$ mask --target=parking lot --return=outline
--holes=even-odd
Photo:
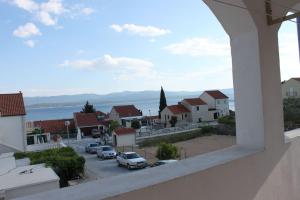
[[[72,144],[71,145],[76,151],[86,159],[86,165],[85,163],[86,169],[86,175],[87,175],[89,179],[93,180],[94,179],[98,179],[115,176],[122,174],[129,173],[135,173],[133,172],[137,170],[129,170],[123,167],[119,167],[115,159],[112,159],[102,160],[97,157],[97,154],[89,154],[85,152],[85,145],[88,143],[94,141],[92,140],[89,140],[85,141],[81,141],[80,143]],[[139,170],[143,170],[141,169],[136,169]]]

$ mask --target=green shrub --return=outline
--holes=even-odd
[[[135,129],[140,129],[141,127],[140,121],[138,120],[133,120],[131,123],[131,127]]]
[[[78,177],[79,176],[84,173],[84,171],[85,159],[81,156],[78,155],[72,148],[68,147],[63,147],[65,148],[51,149],[39,152],[17,153],[15,153],[15,158],[18,159],[24,158],[26,157],[30,158],[31,163],[32,165],[37,164],[45,163],[46,165],[47,166],[52,168],[57,174],[60,178],[60,186],[63,187],[68,186],[68,180],[71,180]]]
[[[218,120],[219,123],[222,124],[228,125],[231,126],[235,126],[235,117],[230,115],[228,116],[220,117]]]
[[[211,126],[203,126],[201,129],[201,133],[205,135],[206,134],[215,134],[216,132],[216,128],[215,128]]]
[[[174,145],[172,144],[163,143],[159,144],[156,154],[156,157],[161,160],[177,159],[179,157],[178,148]]]
[[[197,130],[189,131],[176,134],[172,135],[162,136],[144,140],[140,142],[139,141],[139,146],[142,147],[152,146],[156,146],[161,143],[174,143],[182,141],[184,141],[196,138],[199,137],[212,135],[208,132],[206,133],[202,133],[201,129],[199,129]]]

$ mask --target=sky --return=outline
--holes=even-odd
[[[163,0],[142,1],[138,0],[0,0],[0,67],[1,71],[0,86],[0,93],[8,93],[22,91],[25,96],[46,96],[89,93],[104,94],[123,91],[159,90],[162,85],[166,91],[199,91],[207,89],[217,89],[232,88],[232,73],[229,38],[213,14],[201,0]],[[300,75],[299,62],[295,23],[285,22],[280,30],[279,37],[280,43],[281,75],[283,80]]]

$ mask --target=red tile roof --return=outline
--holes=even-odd
[[[132,128],[125,128],[121,127],[123,128],[117,128],[114,132],[118,135],[135,134],[136,132],[136,130]]]
[[[191,112],[184,106],[182,105],[170,105],[172,106],[167,106],[168,109],[174,114],[179,114]]]
[[[20,93],[10,94],[0,94],[0,115],[3,116],[19,116],[26,115],[24,103],[23,98],[23,96],[21,92]]]
[[[200,105],[206,105],[206,101],[205,103],[201,98],[191,98],[189,99],[184,99],[184,101],[185,101],[189,104],[193,106]]]
[[[74,120],[72,119],[61,119],[57,120],[52,120],[34,121],[33,123],[35,128],[40,128],[44,130],[44,132],[49,133],[54,133],[65,132],[67,131],[67,127],[65,126],[65,122],[68,121],[70,122],[69,130],[71,130],[75,128]]]
[[[205,92],[215,99],[228,99],[228,97],[220,91],[218,90],[212,90],[208,91],[205,91]]]
[[[116,110],[116,112],[120,115],[118,116],[122,118],[125,117],[142,116],[142,112],[139,110],[133,105],[123,105],[119,106],[115,106],[112,108]]]
[[[73,114],[74,116],[75,125],[78,127],[91,127],[101,125],[107,126],[108,124],[108,122],[106,120],[107,115],[104,113],[100,111],[95,112],[97,113],[75,113]],[[99,116],[103,118],[101,120],[99,117]]]

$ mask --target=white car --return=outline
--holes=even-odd
[[[108,146],[100,146],[100,147],[97,151],[97,157],[103,159],[112,158],[116,158],[117,153],[116,152],[114,148],[110,146],[106,145]]]
[[[124,166],[128,168],[129,169],[144,168],[148,166],[146,159],[145,159],[139,155],[135,152],[121,152],[123,153],[119,153],[119,155],[117,157],[117,162],[119,166]]]

